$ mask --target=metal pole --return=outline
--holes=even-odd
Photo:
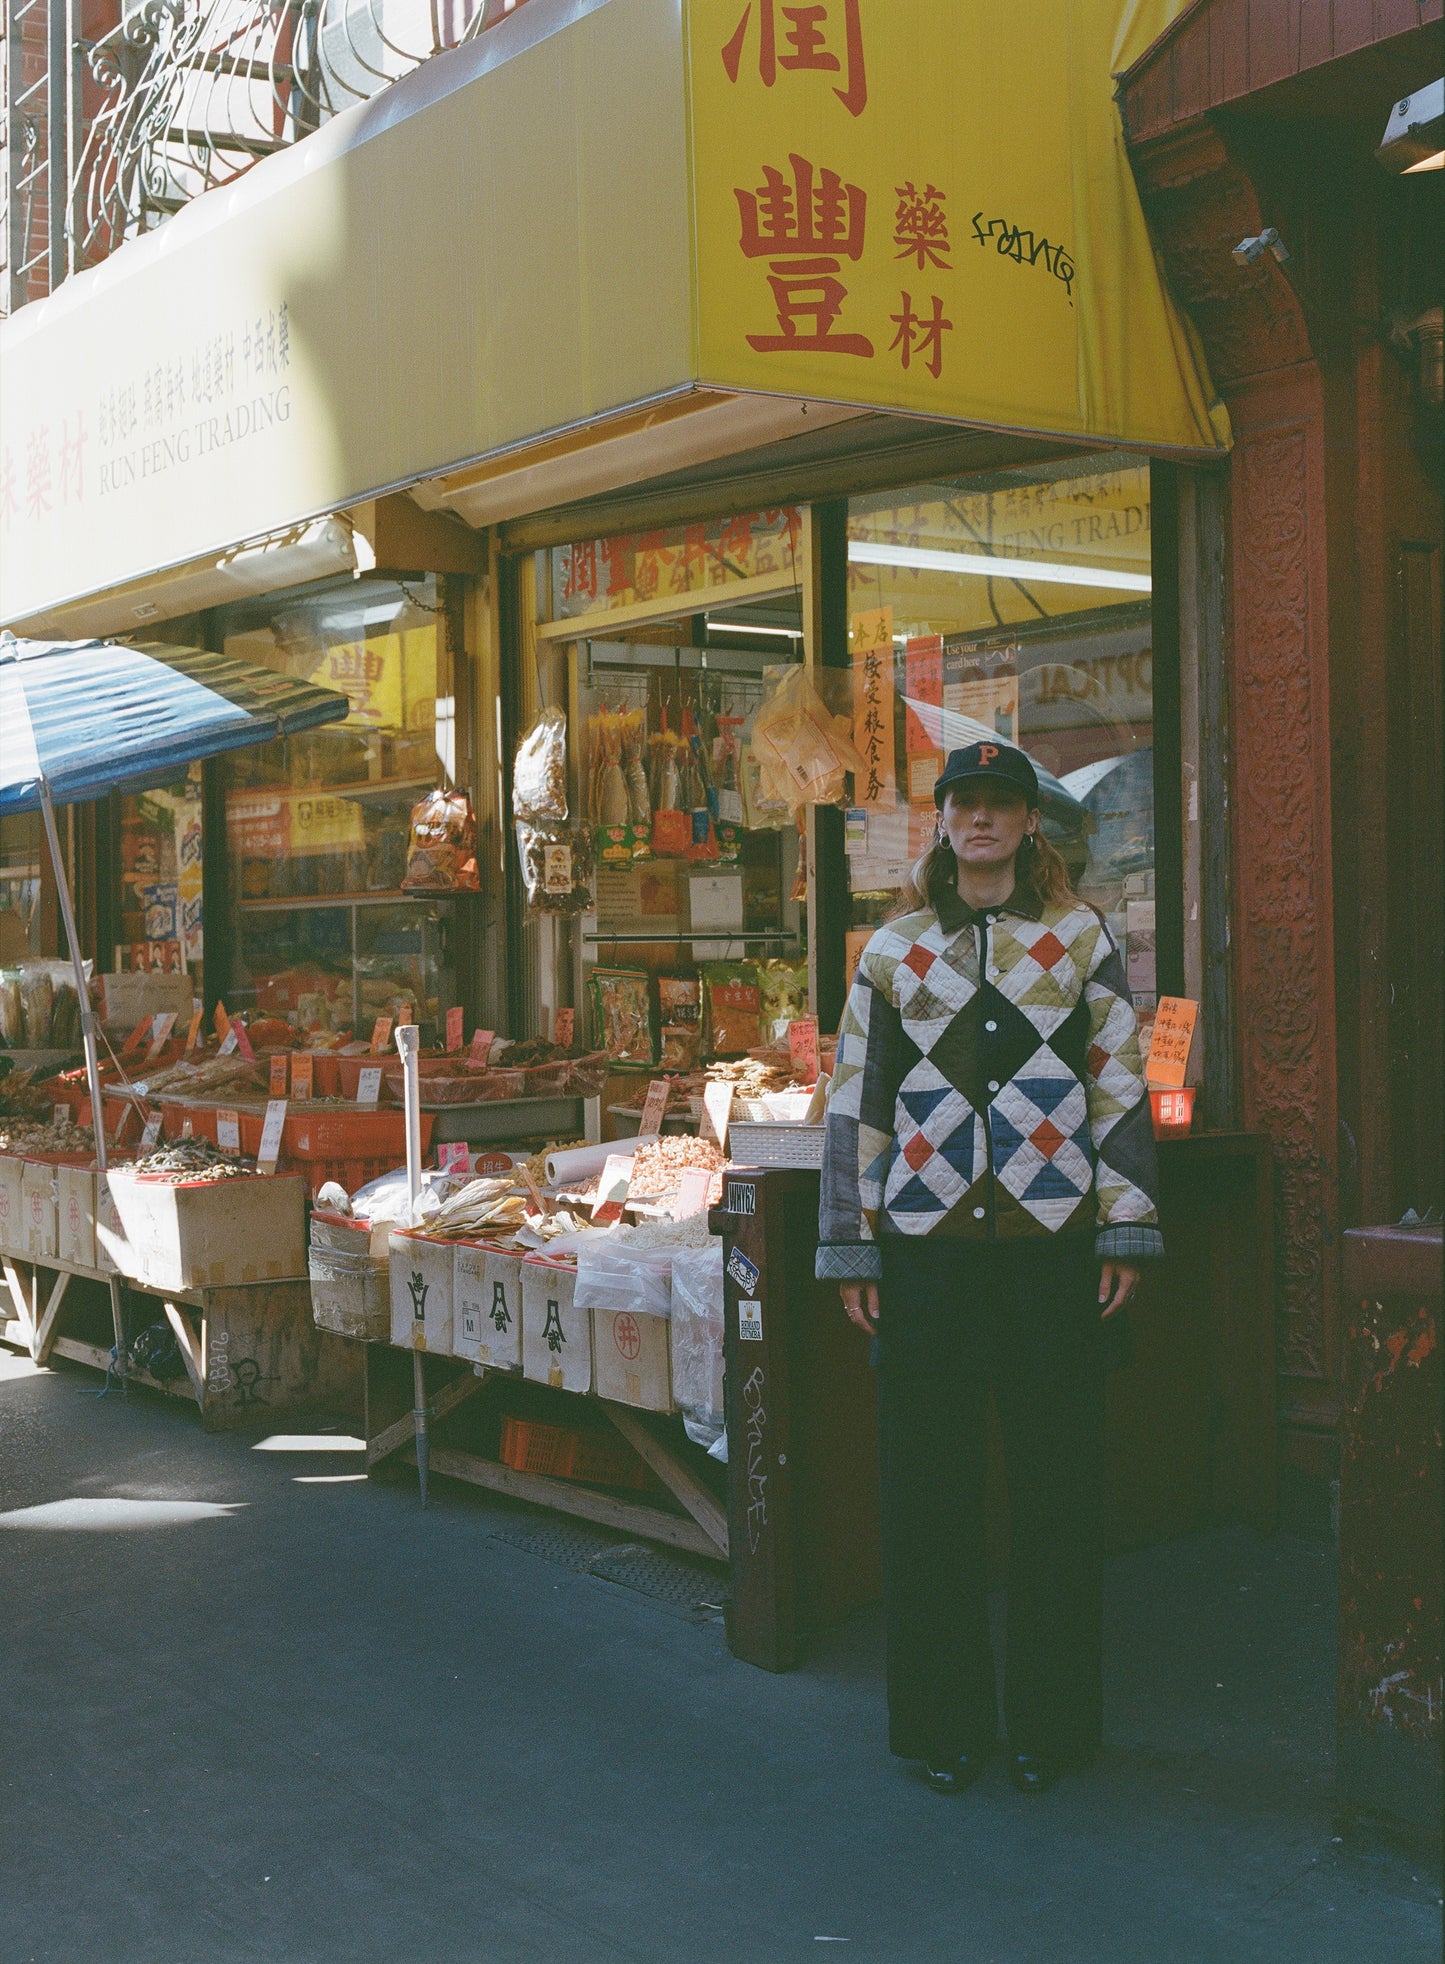
[[[41,776],[39,790],[43,819],[76,983],[96,1151],[98,1188],[104,1185],[108,1171],[96,1033],[96,1020],[85,974],[66,871],[60,845],[53,804],[47,781]],[[124,1387],[127,1359],[119,1279],[113,1273],[109,1279],[115,1346],[115,1370]]]
[[[419,1030],[415,1023],[400,1025],[395,1032],[395,1044],[402,1061],[409,1197],[414,1211],[421,1192],[422,1180],[418,1060]],[[414,1421],[421,1504],[426,1507],[429,1463],[429,1440],[424,1369],[424,1350],[416,1347],[414,1330]]]

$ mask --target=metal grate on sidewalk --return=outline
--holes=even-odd
[[[491,1527],[489,1537],[556,1565],[632,1590],[675,1612],[694,1618],[706,1618],[719,1615],[725,1599],[726,1581],[715,1567],[635,1541],[616,1540],[605,1531],[564,1523],[521,1521]]]

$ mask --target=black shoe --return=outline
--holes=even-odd
[[[1058,1780],[1061,1768],[1056,1761],[1029,1752],[1014,1752],[1011,1757],[1010,1775],[1013,1786],[1020,1792],[1038,1794],[1051,1790]]]
[[[985,1750],[961,1754],[955,1758],[925,1765],[925,1780],[933,1791],[941,1793],[957,1793],[965,1790],[976,1782],[984,1770],[989,1756]]]

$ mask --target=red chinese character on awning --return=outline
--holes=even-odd
[[[832,91],[853,117],[860,115],[868,100],[858,0],[842,0],[841,6],[825,0],[799,5],[776,5],[774,0],[758,0],[758,63],[760,80],[770,89],[775,83],[778,69],[845,75],[844,83]],[[737,83],[753,7],[749,0],[733,34],[720,52],[730,81]],[[783,18],[782,49],[779,53],[778,14]]]

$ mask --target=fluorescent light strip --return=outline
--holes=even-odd
[[[707,624],[709,632],[729,632],[757,636],[770,636],[794,639],[802,639],[802,631],[784,629],[775,627],[709,620]]]
[[[850,563],[925,570],[962,575],[989,576],[1148,593],[1152,591],[1152,576],[1102,567],[919,548],[860,540],[849,542],[848,556]]]

